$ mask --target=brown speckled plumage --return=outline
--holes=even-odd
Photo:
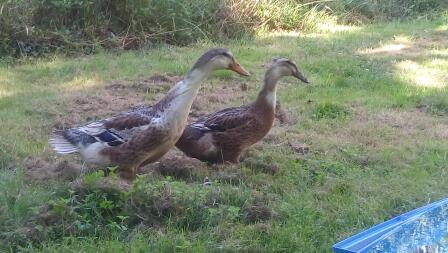
[[[279,78],[290,75],[298,78],[307,83],[308,81],[292,62],[284,58],[279,59],[275,59],[272,64],[266,72],[263,87],[255,101],[249,104],[238,107],[227,108],[223,110],[210,114],[188,125],[176,145],[181,150],[188,156],[212,163],[220,163],[225,162],[238,163],[240,155],[243,151],[263,138],[269,131],[273,125],[275,114],[275,100],[276,84]]]
[[[170,145],[170,130],[159,127],[152,127],[134,135],[131,139],[121,145],[114,147],[109,147],[102,150],[100,154],[110,157],[111,164],[117,165],[121,169],[120,173],[126,178],[132,178],[135,173],[135,169],[144,161],[150,159],[151,162],[158,160],[161,157],[169,150],[169,148],[154,152],[150,150],[157,150],[157,147],[161,145]]]

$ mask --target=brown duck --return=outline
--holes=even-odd
[[[106,167],[117,166],[121,176],[127,179],[131,179],[135,176],[136,170],[143,162],[147,163],[156,161],[172,148],[178,140],[187,123],[187,118],[192,104],[199,90],[201,81],[213,71],[219,69],[228,69],[243,75],[250,75],[236,61],[229,50],[219,48],[208,51],[200,57],[184,79],[180,81],[160,100],[153,106],[142,106],[110,118],[93,122],[77,127],[64,130],[55,130],[49,141],[55,151],[62,154],[78,152],[89,165],[97,167]]]
[[[276,102],[276,86],[277,82],[281,77],[288,76],[293,76],[308,84],[307,78],[301,72],[293,62],[285,58],[278,58],[273,60],[265,74],[264,80],[264,84],[255,101],[249,104],[238,107],[227,108],[208,115],[188,125],[176,145],[181,150],[188,156],[212,163],[220,163],[225,162],[238,163],[240,155],[243,151],[263,138],[269,131],[273,125]]]

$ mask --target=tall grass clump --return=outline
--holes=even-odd
[[[360,23],[372,20],[397,19],[420,14],[425,14],[447,7],[443,0],[342,0],[338,1],[324,0],[313,1],[305,0],[195,0],[188,1],[172,0],[0,0],[0,56],[37,56],[54,51],[89,54],[94,52],[99,48],[111,48],[134,49],[151,46],[156,43],[166,43],[180,45],[185,45],[201,40],[219,40],[227,38],[239,38],[253,34],[259,31],[284,30],[316,30],[321,22],[336,21]]]
[[[187,44],[200,38],[209,37],[209,25],[215,23],[213,20],[216,9],[216,0],[194,1],[180,1],[170,0],[166,1],[136,0],[121,1],[115,0],[111,1],[101,0],[97,1],[89,0],[51,0],[33,1],[19,0],[17,1],[4,1],[1,5],[2,10],[0,20],[3,28],[0,33],[0,37],[3,41],[0,46],[0,54],[32,55],[61,48],[86,53],[93,53],[96,47],[135,49],[156,42],[163,42],[173,44]]]

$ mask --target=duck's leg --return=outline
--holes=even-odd
[[[130,167],[132,168],[120,169],[119,170],[119,174],[120,178],[122,178],[129,181],[133,181],[135,179],[136,175],[136,168],[134,167]]]
[[[240,161],[240,156],[242,152],[241,149],[234,147],[236,148],[230,149],[226,149],[221,151],[222,153],[222,160],[223,162],[227,162],[235,164],[238,164]]]

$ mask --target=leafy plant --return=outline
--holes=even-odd
[[[349,111],[344,107],[340,105],[329,103],[323,103],[325,104],[320,104],[316,106],[313,112],[312,117],[317,120],[324,119],[333,119],[346,116],[349,115]]]

